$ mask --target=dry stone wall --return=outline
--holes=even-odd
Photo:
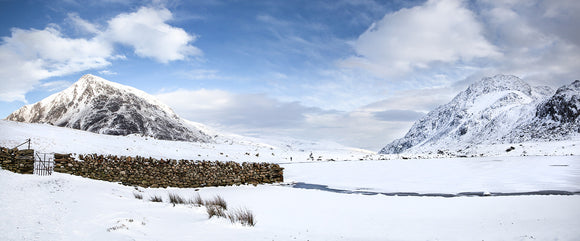
[[[257,184],[283,182],[283,168],[277,164],[263,163],[245,163],[210,161],[172,160],[168,160],[139,157],[120,157],[110,155],[106,156],[94,154],[78,156],[78,160],[69,154],[54,154],[54,171],[100,180],[115,182],[119,182],[125,185],[148,187],[179,187],[184,188],[214,186],[222,186],[246,184]],[[0,147],[0,165],[3,169],[22,174],[34,174],[34,150],[30,149],[22,150]]]
[[[175,187],[186,188],[212,186],[222,186],[246,184],[257,184],[283,182],[283,168],[276,164],[264,163],[245,163],[210,161],[172,160],[160,160],[142,157],[130,157],[106,156],[94,154],[86,155],[80,155],[78,161],[69,154],[55,154],[55,164],[54,171],[76,175],[104,181],[119,182],[125,185],[148,187]]]
[[[11,149],[0,147],[0,165],[3,169],[22,174],[33,174],[34,170],[34,150],[30,149],[18,150],[17,148]]]

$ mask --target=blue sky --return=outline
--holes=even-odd
[[[91,73],[112,81],[138,88],[158,97],[184,118],[228,131],[248,135],[276,135],[317,140],[332,140],[346,145],[376,150],[396,138],[402,137],[412,123],[434,107],[447,102],[470,83],[483,77],[501,73],[517,75],[532,84],[557,87],[578,78],[580,67],[580,35],[575,26],[580,22],[578,1],[479,0],[381,1],[232,1],[221,0],[203,1],[141,1],[119,0],[92,1],[74,0],[50,1],[0,0],[0,98],[0,116],[6,116],[23,105],[36,102],[69,86],[84,74]]]

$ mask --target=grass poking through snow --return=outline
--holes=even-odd
[[[255,217],[252,211],[245,208],[241,209],[239,209],[234,211],[235,216],[237,221],[243,225],[244,226],[251,226],[251,227],[255,226],[256,222]]]
[[[192,198],[194,199],[190,200],[190,203],[195,205],[199,207],[204,206],[205,202],[204,201],[201,197],[199,193],[195,193],[197,194]]]
[[[212,199],[204,201],[201,196],[197,193],[190,199],[186,199],[175,193],[169,193],[169,202],[174,205],[181,204],[188,204],[193,205],[198,207],[205,206],[208,217],[210,220],[213,217],[217,217],[229,219],[231,223],[239,223],[244,226],[254,227],[256,223],[255,217],[252,211],[246,208],[242,208],[238,209],[228,210],[228,206],[226,201],[221,196],[217,195]],[[153,195],[148,199],[152,202],[163,202],[162,196]],[[143,198],[142,194],[138,193],[134,193],[135,198],[139,199]]]
[[[143,195],[140,193],[134,193],[136,192],[133,193],[135,198],[138,199],[142,200],[143,199]]]
[[[169,197],[170,203],[174,204],[185,204],[186,202],[186,200],[177,194],[173,193],[169,193]]]
[[[210,219],[215,216],[225,218],[227,218],[227,215],[224,209],[223,209],[219,206],[206,206],[206,210],[208,215],[209,220]]]
[[[221,196],[217,195],[214,198],[214,199],[206,201],[205,204],[207,206],[218,206],[222,208],[223,210],[227,210],[227,203]]]
[[[161,196],[153,195],[155,196],[150,197],[149,201],[150,200],[152,202],[163,202],[163,201]]]
[[[255,217],[252,211],[245,208],[241,209],[236,209],[231,211],[226,214],[228,219],[233,223],[238,222],[244,226],[250,226],[252,227],[256,225]]]

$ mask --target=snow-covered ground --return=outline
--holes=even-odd
[[[0,145],[12,147],[32,137],[33,148],[43,152],[65,152],[152,156],[160,158],[194,159],[197,155],[210,160],[263,161],[279,162],[284,168],[285,184],[249,186],[213,187],[196,189],[160,188],[137,188],[58,173],[48,176],[22,175],[0,170],[0,240],[580,240],[580,195],[519,196],[461,197],[408,197],[367,194],[390,192],[442,193],[453,194],[461,192],[524,192],[546,190],[580,192],[580,159],[579,155],[523,156],[514,154],[510,157],[496,156],[472,158],[398,159],[396,155],[382,157],[371,153],[327,143],[310,143],[288,139],[269,142],[231,135],[220,137],[217,144],[203,144],[161,141],[134,136],[125,137],[107,136],[37,124],[28,124],[0,121]],[[175,193],[189,199],[198,193],[206,200],[220,194],[228,203],[229,209],[245,207],[253,212],[257,222],[255,227],[247,227],[217,218],[208,219],[205,208],[188,205],[171,205],[168,201],[168,193]],[[348,194],[316,189],[297,188],[296,183],[323,185],[340,190],[363,191],[368,193]],[[561,149],[561,143],[536,143],[539,149]],[[577,153],[576,142],[570,141],[562,153]],[[306,161],[312,151],[314,156],[338,161]],[[164,203],[155,203],[147,200],[154,195],[162,196]],[[142,200],[134,198],[135,192],[144,195]]]
[[[487,144],[473,145],[463,149],[459,148],[451,149],[443,149],[444,155],[439,155],[434,151],[428,147],[424,148],[420,147],[410,149],[400,156],[404,156],[416,158],[439,158],[449,156],[465,156],[470,157],[483,155],[484,156],[568,156],[580,155],[580,135],[576,135],[574,136],[570,136],[570,140],[555,141],[547,142],[528,142],[516,143],[494,144]]]
[[[87,154],[92,153],[117,155],[122,156],[143,156],[147,157],[195,160],[213,160],[247,162],[271,162],[280,163],[294,161],[307,161],[312,153],[315,160],[348,160],[364,158],[376,152],[346,147],[335,143],[325,142],[312,142],[287,138],[279,138],[275,140],[265,140],[218,132],[205,127],[204,131],[216,137],[216,143],[202,143],[175,141],[167,141],[133,135],[127,136],[116,136],[96,134],[90,132],[41,124],[22,123],[4,120],[0,120],[0,146],[12,148],[22,143],[29,138],[32,140],[32,149],[38,152],[46,152]]]
[[[254,138],[225,133],[211,129],[202,125],[195,126],[215,137],[216,143],[201,143],[174,141],[167,141],[133,135],[127,136],[120,136],[102,135],[84,131],[41,124],[22,123],[4,120],[0,120],[0,146],[9,147],[15,147],[30,138],[32,142],[32,148],[38,152],[51,153],[68,153],[87,154],[91,153],[162,158],[197,160],[213,160],[247,162],[267,162],[280,163],[337,160],[368,160],[414,158],[445,158],[451,156],[508,156],[547,156],[580,155],[580,135],[569,141],[556,141],[548,143],[536,142],[474,146],[464,150],[446,150],[444,155],[424,153],[420,152],[388,155],[380,155],[373,151],[348,147],[332,142],[317,142],[295,139],[287,137],[272,137]],[[506,152],[512,145],[514,150]],[[188,124],[196,125],[192,121]]]
[[[274,185],[245,186],[193,189],[150,189],[136,188],[57,173],[51,176],[18,175],[0,169],[0,214],[0,239],[5,240],[578,240],[580,236],[580,196],[459,197],[455,198],[425,197],[390,197],[379,195],[344,194],[292,188],[288,186]],[[198,192],[205,200],[220,194],[227,202],[230,208],[245,207],[254,212],[257,223],[255,227],[246,227],[216,218],[208,219],[204,208],[187,205],[172,206],[168,201],[168,193],[175,193],[185,197],[191,197]],[[160,195],[165,203],[154,203],[146,200],[153,195]],[[143,201],[133,197],[136,192],[143,193]]]

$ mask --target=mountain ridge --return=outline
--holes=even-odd
[[[101,134],[120,135],[138,134],[164,140],[203,142],[211,142],[212,138],[197,128],[187,123],[176,114],[169,107],[150,95],[138,89],[109,81],[97,76],[88,74],[83,76],[71,86],[36,103],[24,106],[6,117],[7,120],[34,123],[46,123],[58,126],[88,131]]]
[[[514,75],[497,75],[492,77],[487,77],[471,84],[468,88],[457,95],[448,103],[438,107],[416,122],[403,138],[398,139],[385,146],[379,153],[386,154],[396,154],[411,151],[422,151],[431,152],[443,149],[465,149],[473,145],[484,144],[493,144],[539,140],[560,140],[579,132],[578,101],[580,81],[576,81],[569,85],[561,87],[555,92],[547,86],[533,87]],[[567,123],[566,128],[558,128],[562,121],[551,121],[543,117],[549,115],[539,113],[555,113],[559,116],[566,116]],[[542,105],[548,111],[541,112]]]

